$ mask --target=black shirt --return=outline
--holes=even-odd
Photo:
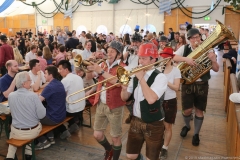
[[[65,46],[67,51],[69,51],[71,48],[76,49],[76,46],[79,45],[79,40],[77,39],[75,39],[71,37],[71,38],[68,39],[68,41],[66,41]]]

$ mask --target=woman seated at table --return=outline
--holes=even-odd
[[[23,66],[25,62],[23,59],[22,55],[21,55],[19,50],[16,46],[15,48],[13,48],[14,55],[14,59],[18,62],[18,66]]]
[[[49,48],[50,47],[43,47],[43,58],[46,59],[47,63],[47,65],[52,65],[53,59],[52,54]]]

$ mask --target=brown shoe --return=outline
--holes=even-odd
[[[107,151],[105,152],[105,156],[104,160],[112,160],[113,154],[113,149],[109,150],[111,151]]]
[[[126,124],[130,124],[131,123],[132,115],[128,114],[130,115],[128,117],[125,121]]]

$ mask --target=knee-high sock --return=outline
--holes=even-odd
[[[195,114],[194,123],[194,135],[197,134],[199,134],[203,121],[204,117],[197,117]]]
[[[189,128],[190,128],[191,114],[187,116],[183,114],[182,114],[184,119],[185,125]]]
[[[113,150],[113,160],[119,160],[120,155],[122,147],[122,145],[118,146],[112,146]]]
[[[97,142],[100,144],[104,147],[106,151],[110,151],[112,148],[110,144],[104,135],[104,140],[100,142]]]

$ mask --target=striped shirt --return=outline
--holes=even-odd
[[[30,91],[25,88],[19,88],[18,90],[9,94],[8,101],[11,112],[12,118],[12,125],[16,128],[30,128],[36,126],[39,122],[40,119],[44,118],[46,114],[46,110],[39,98],[38,95],[33,92]]]

